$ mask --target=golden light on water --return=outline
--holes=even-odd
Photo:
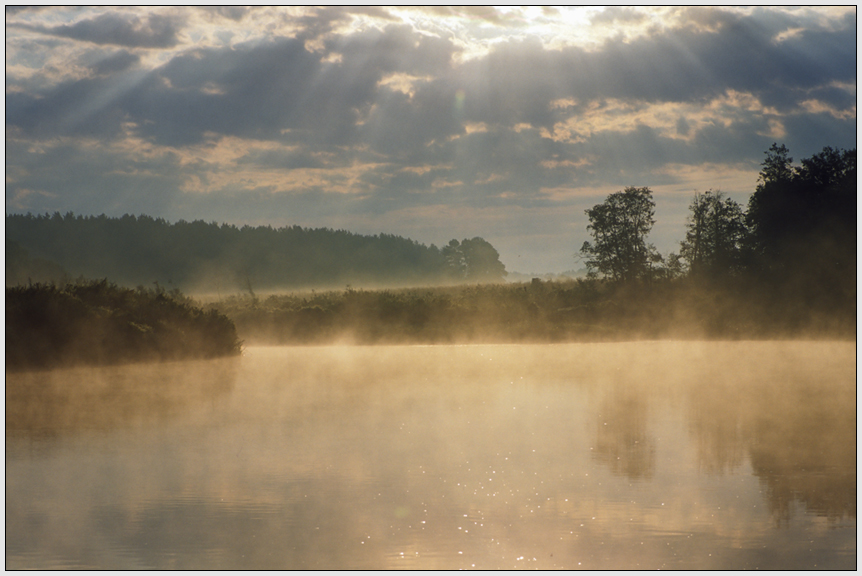
[[[855,561],[855,399],[853,342],[635,342],[538,346],[251,347],[243,358],[220,361],[70,370],[10,377],[7,386],[7,491],[21,495],[7,501],[7,567],[337,569],[571,569],[846,568]],[[32,411],[35,390],[48,413]]]

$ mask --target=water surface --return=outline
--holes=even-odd
[[[627,569],[856,568],[856,343],[756,342],[720,343],[640,342],[624,344],[346,347],[253,347],[234,359],[6,375],[6,568],[305,569]]]

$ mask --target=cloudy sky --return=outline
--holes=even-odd
[[[168,219],[339,228],[362,233],[393,233],[440,246],[452,238],[482,236],[493,244],[510,272],[558,272],[582,267],[575,255],[587,236],[585,210],[628,185],[649,186],[655,194],[657,223],[650,238],[663,254],[677,250],[692,193],[718,188],[744,204],[754,188],[764,153],[774,141],[786,144],[797,161],[827,147],[856,148],[856,9],[852,8],[511,8],[54,8],[6,9],[6,213],[147,214]]]

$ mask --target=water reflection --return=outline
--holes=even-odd
[[[817,357],[819,346],[806,347],[788,344],[783,354],[768,368],[769,374],[750,359],[743,359],[741,369],[732,377],[714,378],[708,387],[692,387],[690,391],[690,429],[698,444],[698,459],[702,469],[710,473],[729,473],[742,465],[746,458],[764,487],[768,505],[776,524],[787,524],[796,506],[801,505],[807,513],[822,516],[832,521],[856,517],[856,441],[850,431],[856,430],[856,405],[855,372],[848,372],[839,359],[829,355]],[[792,362],[787,354],[799,354]]]
[[[642,390],[615,383],[604,393],[597,414],[595,447],[592,454],[596,461],[608,466],[613,473],[635,480],[652,478],[654,472],[656,451],[655,442],[648,432],[647,419],[647,401]]]
[[[708,474],[728,474],[740,468],[744,463],[750,439],[750,432],[747,428],[743,412],[752,409],[737,395],[737,391],[728,385],[727,380],[710,383],[706,386],[699,387],[699,393],[691,398],[689,412],[689,430],[697,445],[697,460],[699,469]]]
[[[781,412],[761,415],[752,425],[752,438],[749,452],[753,471],[765,487],[770,509],[777,523],[786,525],[790,521],[794,504],[802,504],[807,512],[825,517],[833,523],[848,517],[856,519],[856,443],[846,436],[846,430],[856,427],[855,406],[848,403],[840,407],[830,395],[812,396],[800,394],[789,400],[797,402],[796,409],[798,413],[791,419],[780,418]]]
[[[203,403],[210,403],[230,392],[234,384],[238,363],[235,358],[210,361],[175,362],[101,367],[81,367],[48,371],[16,372],[6,374],[5,398],[7,435],[55,436],[87,430],[104,432],[114,429],[170,419],[187,413],[190,408]]]
[[[77,391],[60,391],[69,374],[7,385],[6,568],[343,569],[438,569],[855,568],[855,346],[851,344],[749,343],[635,343],[606,345],[415,347],[252,348],[236,363],[182,364],[138,378],[119,371]],[[20,390],[54,389],[43,415]],[[208,377],[191,378],[193,364]],[[127,377],[124,400],[115,391]]]

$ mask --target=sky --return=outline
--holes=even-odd
[[[789,8],[625,7],[528,8],[448,7],[199,8],[183,7],[6,8],[6,213],[144,214],[176,220],[339,229],[365,234],[395,234],[440,247],[452,239],[483,237],[496,248],[508,270],[529,274],[582,269],[578,249],[590,239],[585,211],[626,186],[650,187],[656,203],[656,223],[648,239],[665,255],[678,251],[693,193],[718,189],[744,205],[755,188],[765,151],[775,142],[786,145],[796,162],[827,147],[856,148],[856,7]]]

